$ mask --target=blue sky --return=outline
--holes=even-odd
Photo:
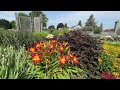
[[[96,18],[97,25],[100,25],[100,23],[103,23],[103,28],[106,29],[110,28],[114,28],[115,21],[119,20],[120,18],[120,11],[43,11],[43,13],[45,13],[48,18],[49,19],[48,24],[47,26],[51,25],[55,25],[55,27],[56,27],[58,23],[65,23],[63,24],[67,23],[68,27],[71,27],[78,24],[79,20],[83,21],[82,22],[83,27],[84,25],[84,24],[87,20],[91,14],[94,14],[95,20]],[[0,19],[5,19],[11,21],[11,20],[15,20],[15,12],[23,12],[27,14],[31,11],[0,11]]]

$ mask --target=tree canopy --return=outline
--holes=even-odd
[[[82,24],[81,19],[78,23],[78,25],[82,26]]]
[[[55,29],[54,25],[51,25],[47,28],[50,29]]]
[[[62,28],[64,28],[64,24],[63,23],[59,23],[57,26],[57,29]]]
[[[9,21],[4,19],[0,19],[0,28],[9,29],[13,28],[12,27]]]
[[[29,13],[29,16],[34,17],[39,17],[41,13],[42,16],[43,22],[43,27],[46,27],[47,25],[48,19],[46,15],[41,11],[33,11]]]

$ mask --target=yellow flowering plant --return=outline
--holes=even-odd
[[[100,55],[100,57],[98,59],[98,63],[99,63],[98,67],[102,73],[103,72],[105,72],[103,71],[108,72],[115,77],[118,78],[120,77],[119,75],[120,73],[120,60],[119,56],[120,52],[120,46],[111,44],[106,44],[108,43],[102,45],[102,46],[104,50],[103,51]]]

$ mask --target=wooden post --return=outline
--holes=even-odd
[[[15,13],[16,21],[16,26],[17,32],[19,30],[18,23],[18,15],[19,14]]]
[[[40,16],[40,32],[42,32],[43,27],[43,23],[42,14]]]

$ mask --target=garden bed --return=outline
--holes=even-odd
[[[115,42],[111,41],[105,41],[101,43],[101,41],[96,38],[92,37],[89,35],[80,31],[54,31],[50,34],[52,34],[56,36],[48,35],[51,33],[47,31],[39,33],[18,32],[6,31],[0,31],[0,78],[3,79],[119,79],[120,77],[120,43],[119,41]],[[54,37],[51,39],[49,38]]]

